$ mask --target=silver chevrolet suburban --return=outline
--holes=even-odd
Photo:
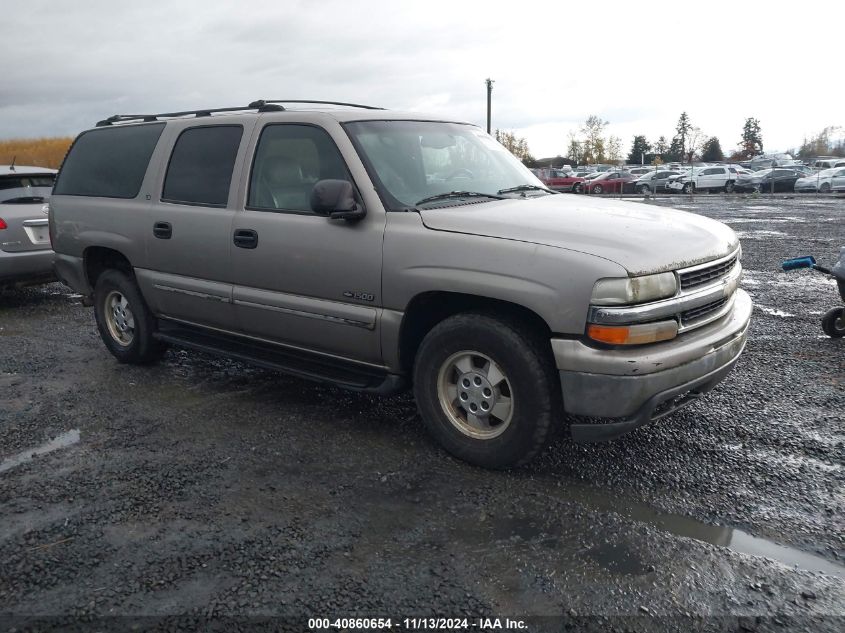
[[[523,464],[540,452],[568,413],[571,433],[579,441],[607,440],[668,414],[701,396],[726,376],[744,348],[752,306],[748,295],[739,289],[741,249],[735,233],[725,225],[697,215],[635,203],[573,196],[550,191],[504,148],[476,126],[438,117],[329,102],[259,101],[245,107],[160,114],[113,116],[77,137],[58,175],[49,216],[57,276],[94,306],[96,322],[106,347],[122,363],[148,363],[160,358],[169,344],[206,351],[354,389],[387,395],[412,386],[422,419],[432,434],[451,453],[474,464],[500,469]]]

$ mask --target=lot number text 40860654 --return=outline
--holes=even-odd
[[[527,630],[526,622],[519,620],[512,620],[508,618],[449,618],[429,617],[423,618],[312,618],[308,620],[308,630],[321,630],[390,629],[455,631],[464,630],[491,631],[496,630]]]

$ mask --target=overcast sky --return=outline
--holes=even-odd
[[[682,109],[705,134],[719,136],[726,151],[736,148],[746,116],[759,118],[767,151],[798,146],[804,137],[828,125],[845,125],[845,72],[842,68],[842,27],[845,22],[845,1],[788,3],[703,0],[691,2],[492,2],[283,0],[227,2],[201,0],[123,2],[119,0],[30,0],[2,3],[0,27],[0,139],[75,134],[111,114],[243,105],[257,98],[299,98],[350,101],[443,114],[485,125],[485,77],[494,78],[493,126],[525,136],[535,157],[565,154],[569,130],[575,130],[592,113],[610,121],[608,132],[622,137],[627,152],[633,134],[670,137]]]

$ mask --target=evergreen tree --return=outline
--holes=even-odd
[[[644,135],[635,135],[633,139],[631,150],[627,158],[627,162],[630,164],[639,164],[643,159],[643,155],[649,155],[653,148]]]
[[[682,140],[678,136],[674,136],[668,149],[665,154],[667,162],[681,162],[684,158],[684,145]]]
[[[763,152],[763,144],[761,130],[759,120],[755,118],[750,117],[746,119],[743,129],[742,139],[739,145],[739,153],[746,161]]]
[[[672,160],[684,160],[687,153],[688,137],[692,129],[692,126],[685,110],[680,116],[676,128],[676,134],[673,140],[673,145],[677,141],[677,148],[679,157]]]
[[[704,144],[701,156],[701,160],[705,162],[719,162],[724,160],[724,154],[720,145],[720,142],[718,138],[714,136],[709,138]]]

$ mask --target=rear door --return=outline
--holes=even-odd
[[[715,167],[711,169],[710,183],[709,188],[716,189],[720,189],[724,188],[728,180],[728,170],[724,167]]]
[[[4,174],[0,178],[0,250],[7,252],[24,252],[50,249],[48,217],[44,210],[45,203],[49,198],[56,177],[53,173]]]
[[[236,328],[232,298],[233,276],[230,255],[232,240],[232,225],[235,214],[235,193],[240,172],[234,168],[240,165],[255,119],[239,118],[237,123],[229,123],[221,116],[221,121],[189,126],[173,125],[164,141],[169,149],[169,157],[161,161],[163,167],[158,177],[156,200],[150,206],[145,227],[148,267],[137,275],[156,314],[180,321],[230,331]]]

